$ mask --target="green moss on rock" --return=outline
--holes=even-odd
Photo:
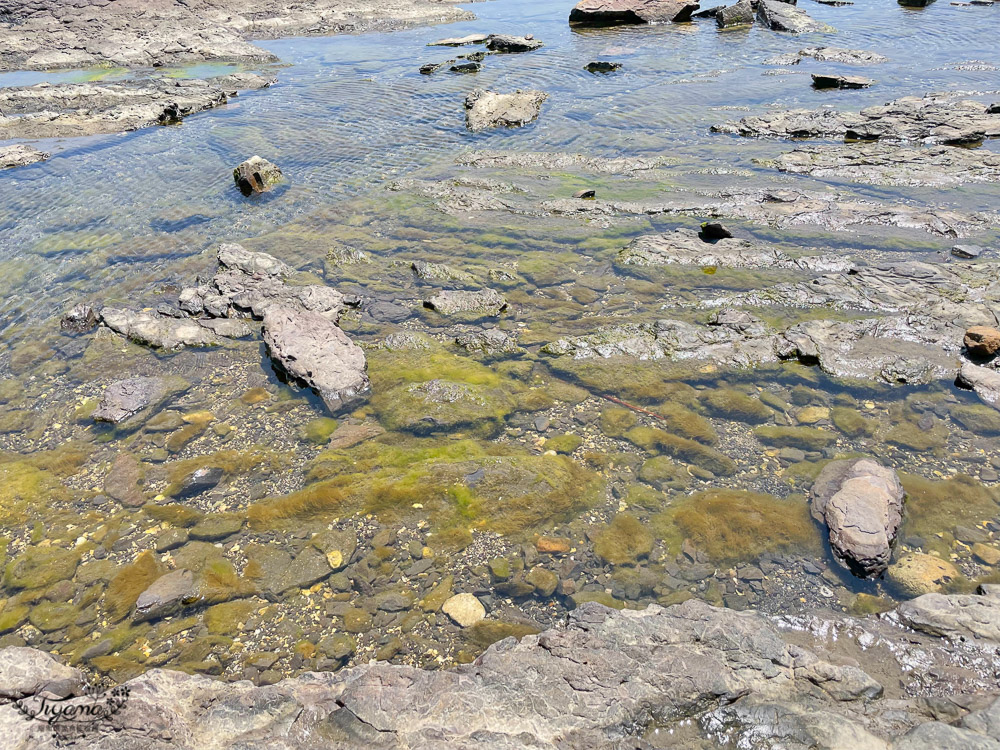
[[[594,544],[595,554],[604,562],[614,565],[634,565],[640,559],[648,556],[653,548],[654,538],[651,532],[634,516],[626,514],[619,514],[606,526],[595,535]]]
[[[735,389],[722,388],[705,392],[701,400],[708,411],[714,416],[731,420],[754,424],[758,424],[769,421],[773,416],[773,411],[758,399]]]
[[[659,429],[643,426],[638,426],[628,431],[626,438],[639,447],[654,453],[662,453],[698,466],[719,476],[730,476],[736,473],[737,468],[734,461],[717,450],[692,440],[676,436]]]
[[[819,428],[805,427],[764,426],[755,428],[754,433],[761,442],[772,446],[797,448],[808,451],[819,451],[835,442],[837,437],[833,433]]]

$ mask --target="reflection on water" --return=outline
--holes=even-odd
[[[946,383],[910,389],[841,382],[796,363],[731,374],[705,363],[563,361],[538,353],[542,345],[611,323],[645,323],[667,315],[701,323],[700,298],[803,278],[788,269],[674,268],[623,273],[614,256],[633,236],[697,223],[664,216],[580,220],[501,211],[466,214],[439,210],[434,187],[490,185],[493,195],[565,197],[587,187],[622,200],[650,200],[679,188],[725,189],[775,183],[824,189],[820,181],[771,174],[752,161],[788,149],[788,144],[711,135],[711,123],[770,107],[857,107],[932,90],[992,90],[994,73],[948,67],[972,59],[998,62],[994,36],[975,11],[937,4],[915,13],[891,4],[807,8],[839,33],[796,38],[759,29],[719,33],[714,24],[574,31],[565,23],[570,5],[502,0],[474,6],[479,21],[393,34],[268,42],[263,45],[292,66],[278,69],[279,84],[177,125],[125,135],[44,143],[53,160],[0,174],[0,311],[10,377],[0,382],[0,525],[9,538],[0,559],[10,562],[0,603],[0,636],[60,651],[117,678],[157,665],[252,678],[383,657],[429,665],[468,660],[492,640],[534,628],[502,610],[511,602],[541,626],[583,600],[633,606],[699,596],[713,602],[781,610],[807,603],[875,611],[900,592],[883,582],[860,583],[836,569],[801,494],[830,458],[867,453],[900,470],[914,503],[902,531],[908,547],[956,559],[970,579],[991,574],[968,555],[972,538],[994,539],[1000,426],[992,411]],[[103,333],[74,336],[58,332],[58,315],[80,300],[147,306],[176,303],[178,288],[214,272],[213,250],[221,241],[236,241],[288,261],[307,283],[323,282],[367,299],[342,325],[367,348],[375,396],[352,415],[330,421],[315,398],[282,384],[254,339],[216,349],[162,356]],[[498,325],[515,343],[499,356],[458,349],[451,341],[473,328],[425,311],[419,301],[443,285],[499,288],[511,305]],[[870,91],[820,92],[808,86],[808,72],[842,67],[806,59],[777,76],[767,57],[824,44],[878,51],[891,62],[864,70],[878,81]],[[470,134],[463,129],[463,96],[474,88],[539,88],[551,94],[537,122],[521,130]],[[658,167],[629,176],[579,168],[482,168],[456,165],[457,156],[472,149],[664,158]],[[478,75],[418,74],[419,66],[473,50],[426,47],[430,40],[480,31],[535,34],[546,46],[534,53],[487,57]],[[916,233],[846,234],[740,226],[741,233],[780,242],[923,256],[946,243]],[[95,426],[90,415],[109,380],[138,375],[172,378],[166,397],[128,427]],[[995,208],[996,186],[935,192],[836,185],[879,200],[949,205],[967,212]],[[167,570],[191,569],[196,594],[161,618],[142,619],[133,609],[138,595]],[[232,185],[231,168],[255,152],[279,165],[289,181],[280,191],[247,200]],[[459,636],[436,611],[453,591],[477,590],[491,606],[490,627]],[[838,314],[832,311],[764,310],[772,325]],[[446,265],[447,283],[414,275],[415,261]],[[592,59],[622,62],[621,72],[596,76],[583,70]],[[230,68],[206,64],[168,75],[215,75]],[[425,398],[444,391],[458,395],[443,405]],[[0,82],[40,80],[19,72]]]

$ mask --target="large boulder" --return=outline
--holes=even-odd
[[[835,30],[828,25],[814,20],[803,11],[793,5],[781,0],[760,0],[757,13],[759,21],[770,29],[793,33],[820,32],[829,32]]]
[[[569,22],[576,24],[601,26],[623,24],[663,23],[670,22],[678,23],[690,21],[693,13],[699,9],[699,3],[682,0],[582,0],[570,11]]]
[[[863,458],[832,462],[823,469],[813,486],[811,496],[811,511],[814,518],[828,527],[831,547],[837,560],[859,577],[867,578],[879,575],[889,566],[891,549],[901,522],[904,492],[895,471],[870,459]]]
[[[321,397],[331,412],[335,413],[351,406],[364,398],[370,390],[365,353],[337,325],[321,314],[298,308],[272,305],[265,312],[263,322],[263,337],[271,356],[289,376],[314,389]]]
[[[501,127],[521,127],[537,118],[542,104],[547,97],[546,93],[534,90],[518,91],[511,93],[501,93],[477,89],[468,95],[465,101],[466,117],[466,124],[469,130],[478,131]]]
[[[929,634],[957,640],[982,640],[1000,642],[1000,593],[995,587],[984,586],[982,595],[928,593],[898,606],[896,614],[900,621],[912,628]]]
[[[749,26],[753,24],[755,19],[756,13],[752,3],[748,0],[741,0],[735,4],[719,9],[715,17],[717,24],[720,28],[728,28],[745,26]]]
[[[79,670],[62,664],[48,654],[34,649],[22,647],[8,647],[0,650],[0,704],[36,694],[44,690],[63,695],[67,694],[66,687],[76,688],[82,683],[83,675]]]

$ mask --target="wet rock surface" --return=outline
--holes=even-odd
[[[282,182],[283,176],[280,168],[263,158],[255,155],[237,166],[233,172],[234,181],[244,196],[264,193]]]
[[[206,80],[144,79],[115,82],[45,84],[0,90],[0,139],[73,137],[130,131],[152,126],[176,124],[189,115],[224,105],[241,91],[266,88],[274,82],[273,78],[251,73],[240,73]]]
[[[830,32],[835,30],[827,24],[816,21],[794,4],[787,3],[782,0],[761,0],[757,9],[757,17],[761,24],[776,31],[795,33],[795,34],[811,32]]]
[[[6,169],[25,166],[47,160],[51,156],[47,153],[36,149],[25,144],[17,144],[10,146],[0,147],[0,169]]]
[[[669,22],[680,23],[690,21],[693,13],[700,7],[697,3],[680,0],[581,0],[572,10],[569,17],[570,24],[601,26],[624,24],[663,23]]]

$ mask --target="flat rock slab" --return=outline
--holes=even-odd
[[[1000,641],[1000,596],[995,594],[981,595],[947,595],[931,593],[901,604],[895,614],[906,625],[922,632],[957,640],[962,639],[984,640],[993,642]]]
[[[820,62],[834,62],[855,65],[869,65],[880,64],[888,62],[890,58],[871,51],[834,47],[813,47],[803,49],[798,52],[799,57],[810,57]]]
[[[757,12],[758,20],[765,26],[776,31],[795,33],[820,32],[829,32],[836,31],[831,26],[814,20],[806,12],[801,10],[794,5],[780,0],[760,0]]]
[[[959,384],[974,391],[982,402],[1000,410],[1000,371],[966,362],[961,367],[957,379]]]
[[[139,311],[120,308],[104,308],[101,313],[102,323],[112,330],[139,344],[168,351],[173,351],[185,347],[217,346],[220,342],[213,332],[193,320],[166,316],[151,311]]]
[[[544,44],[540,41],[533,38],[499,34],[490,34],[485,41],[485,46],[489,51],[499,53],[518,53],[532,51],[541,48]]]
[[[476,131],[502,127],[521,127],[536,119],[540,112],[541,106],[548,96],[545,92],[534,90],[516,91],[512,93],[501,93],[477,89],[468,95],[465,101],[466,117],[466,125],[469,130]]]
[[[130,131],[150,126],[175,124],[192,114],[224,105],[241,90],[260,89],[271,85],[275,79],[249,73],[242,73],[207,80],[191,79],[154,79],[134,80],[112,83],[93,83],[39,84],[34,86],[2,89],[0,95],[0,139],[73,137]]]
[[[363,351],[334,323],[320,314],[295,308],[272,305],[265,312],[263,322],[263,337],[271,357],[292,378],[314,389],[320,396],[331,412],[336,413],[352,406],[363,400],[370,390],[366,359]]]
[[[77,669],[64,665],[47,653],[26,647],[8,647],[0,650],[0,699],[5,702],[30,696],[57,685],[68,685],[74,688],[79,686],[83,681],[83,674]],[[59,690],[64,695],[69,693]]]
[[[888,567],[892,548],[902,517],[904,491],[894,470],[880,465],[874,460],[864,458],[845,461],[835,461],[826,465],[817,478],[811,491],[811,512],[814,518],[827,526],[831,547],[837,560],[860,578],[869,578],[880,575]]]
[[[896,186],[924,186],[943,187],[968,183],[1000,182],[1000,154],[983,150],[973,150],[944,146],[934,146],[923,148],[905,147],[882,143],[857,143],[841,146],[816,145],[801,147],[770,160],[760,160],[759,164],[791,173],[811,175],[820,178],[832,177],[866,184]]]
[[[482,44],[486,42],[490,35],[484,34],[471,34],[463,37],[456,37],[440,39],[434,42],[428,43],[428,46],[446,46],[453,47],[469,45]]]
[[[116,424],[121,424],[143,411],[164,401],[167,397],[184,389],[188,385],[179,379],[152,377],[135,377],[114,382],[107,386],[97,408],[92,415],[94,420]]]
[[[738,134],[747,137],[758,137],[846,139],[864,141],[888,140],[961,145],[975,144],[986,138],[1000,137],[1000,110],[992,112],[991,107],[978,101],[962,99],[960,95],[936,94],[923,97],[904,97],[885,104],[866,108],[858,112],[841,112],[829,109],[811,110],[801,109],[769,112],[713,126],[712,131]]]
[[[178,611],[196,595],[193,572],[186,569],[176,569],[158,578],[140,594],[136,602],[133,622],[142,622],[161,618],[173,614]]]
[[[690,21],[693,13],[701,7],[697,2],[687,2],[683,0],[581,0],[571,11],[569,18],[571,24],[602,26],[623,24],[678,23]]]
[[[0,169],[6,169],[20,167],[44,161],[50,158],[50,154],[46,153],[24,144],[17,144],[0,148]]]

